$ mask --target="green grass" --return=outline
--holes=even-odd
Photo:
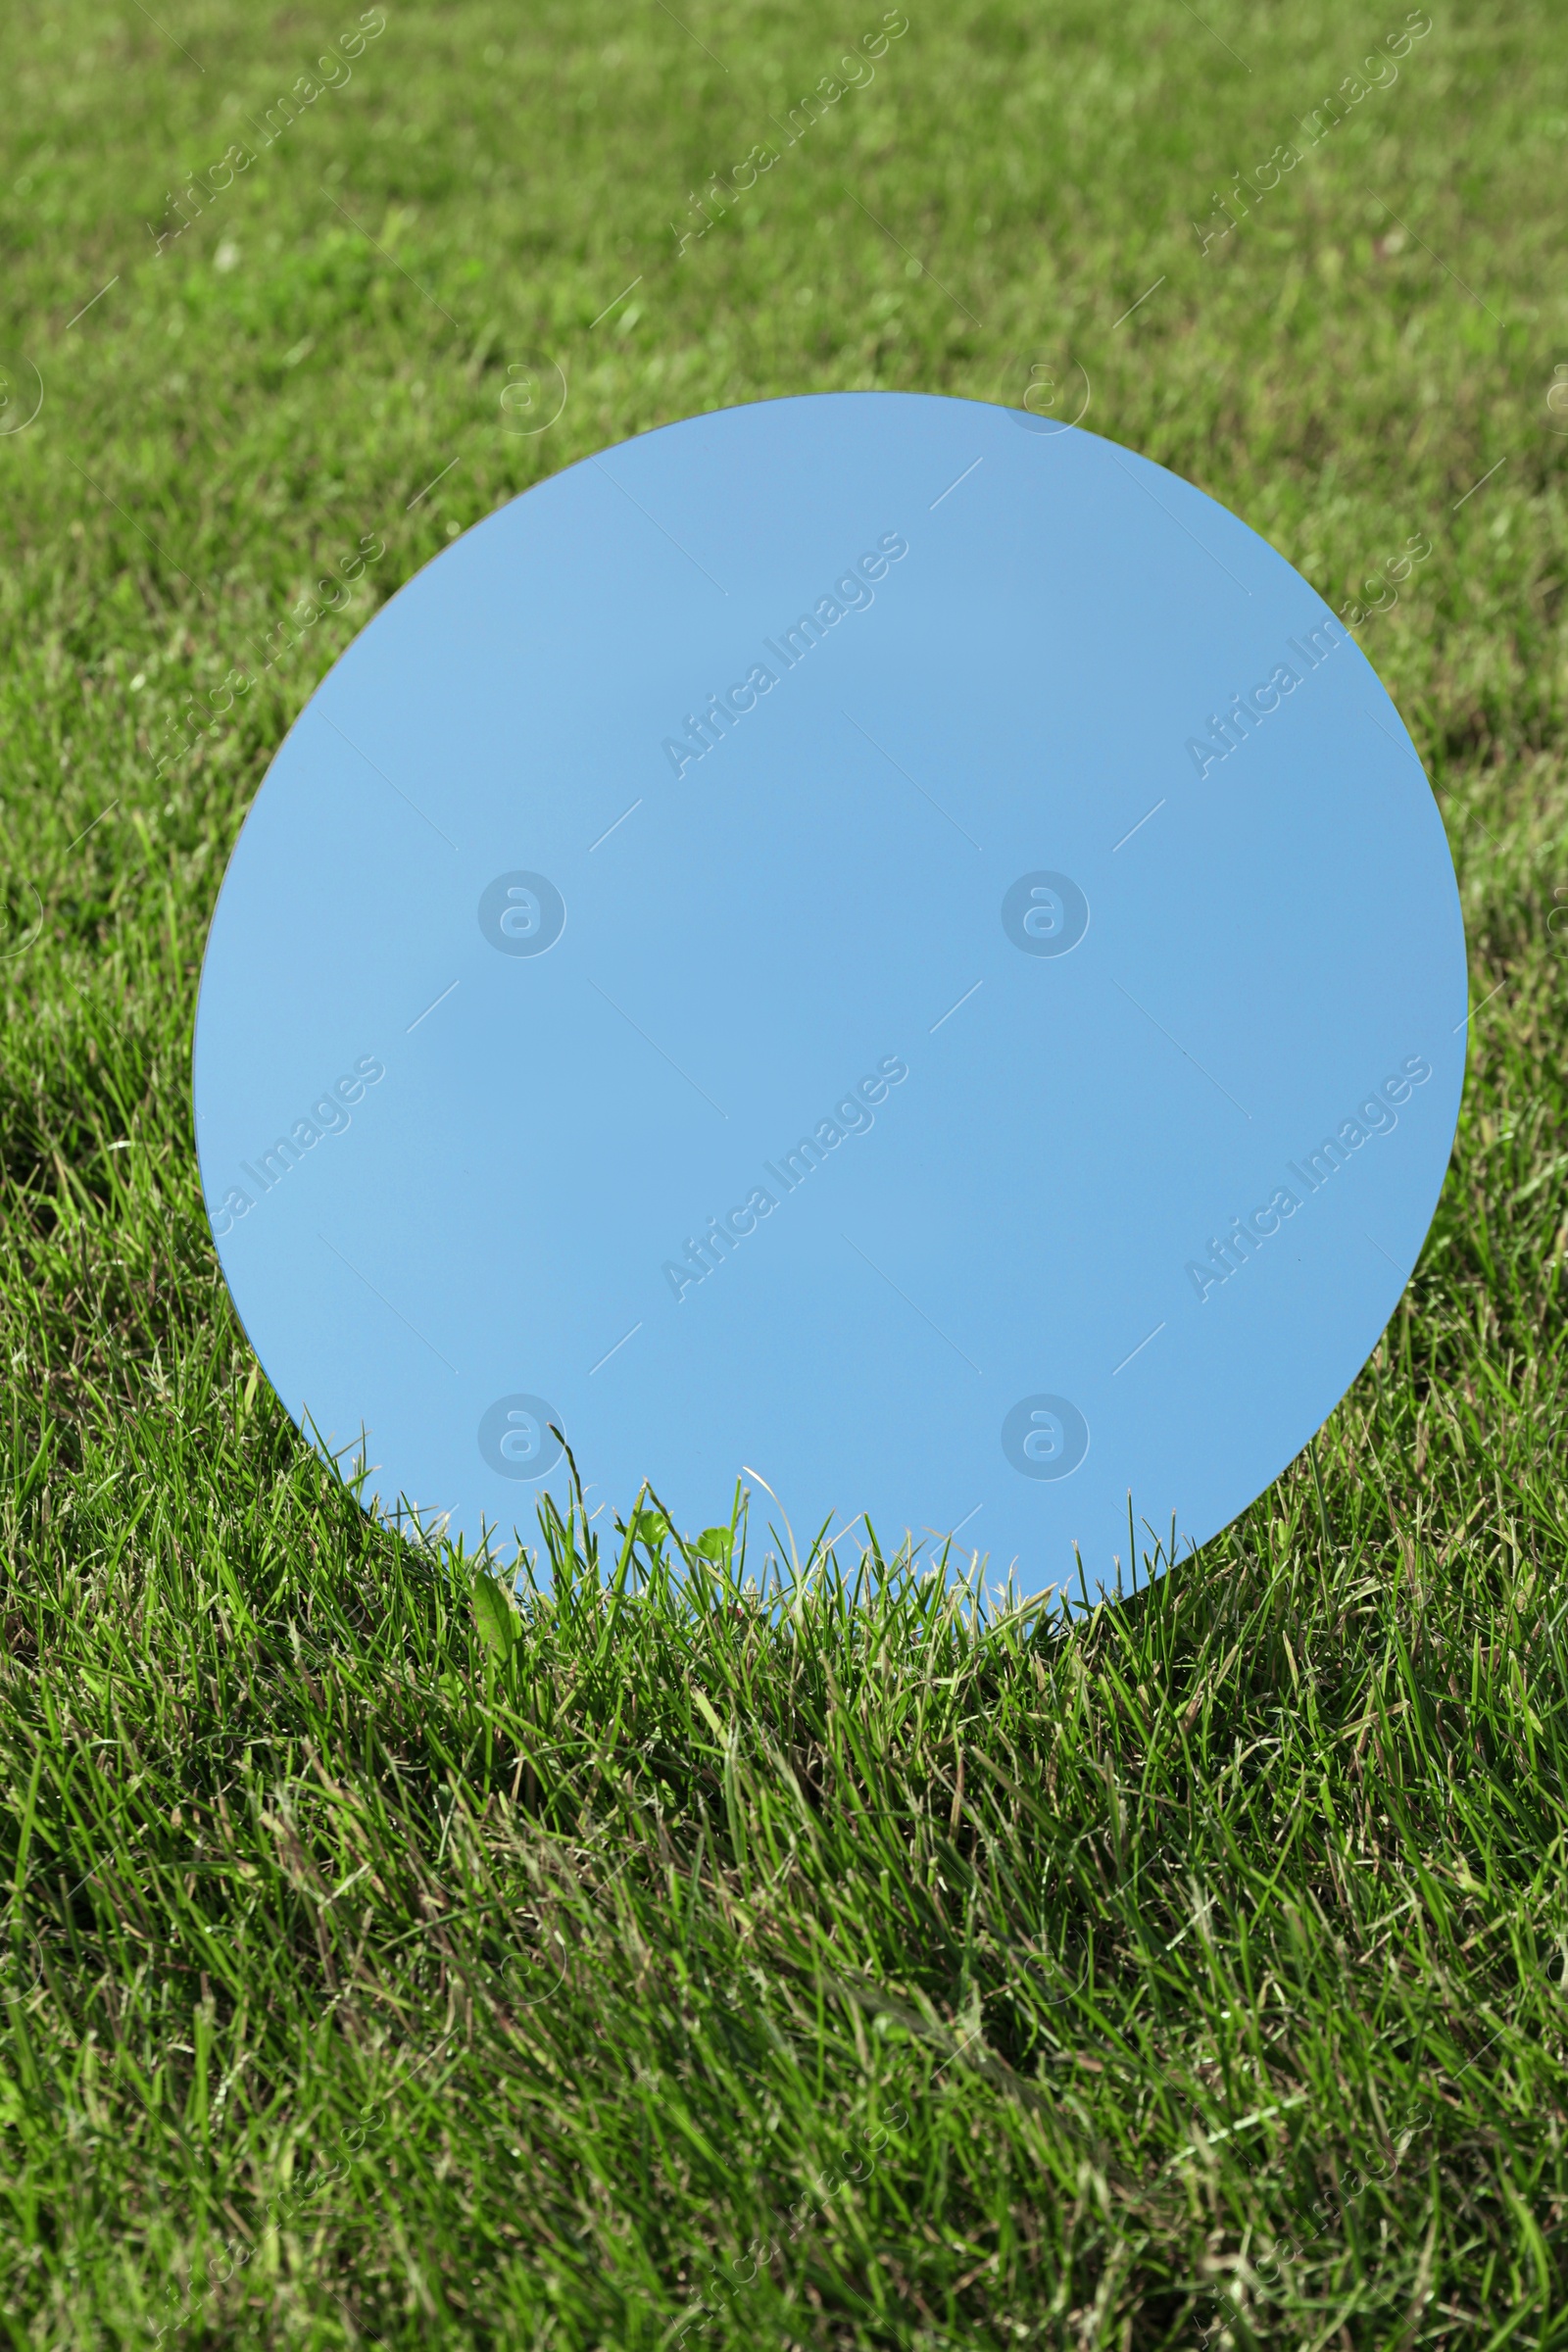
[[[19,419],[35,367],[42,412],[0,439],[0,1340],[5,1359],[0,1649],[0,2324],[16,2346],[1568,2346],[1568,1564],[1565,1560],[1565,436],[1546,397],[1568,349],[1562,253],[1568,23],[1546,0],[1448,0],[1398,68],[1204,253],[1216,191],[1266,159],[1405,15],[1350,3],[911,1],[909,31],[683,254],[690,193],[742,160],[882,11],[640,3],[390,5],[384,33],[158,258],[152,239],[179,172],[215,162],[356,16],[60,1],[0,25],[0,344]],[[1092,424],[1193,477],[1269,537],[1338,607],[1413,538],[1433,550],[1360,631],[1428,761],[1460,871],[1478,1008],[1454,1163],[1420,1269],[1367,1371],[1305,1457],[1229,1532],[1136,1601],[1053,1630],[875,1566],[851,1583],[770,1540],[755,1497],[746,1551],[690,1557],[649,1518],[634,1550],[553,1527],[554,1595],[504,1616],[472,1574],[370,1528],[261,1385],[220,1284],[198,1195],[187,1086],[205,923],[238,824],[287,722],[378,600],[493,505],[586,452],[694,410],[802,389],[890,385],[1007,400],[1083,369]],[[506,429],[502,393],[549,361],[565,373],[563,414],[533,439]],[[349,604],[306,621],[314,581],[378,540]],[[667,1494],[677,1526],[724,1517],[727,1497]]]

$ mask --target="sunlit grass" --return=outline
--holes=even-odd
[[[0,362],[38,369],[41,413],[0,438],[0,1311],[6,1442],[1,1496],[0,2319],[15,2345],[348,2345],[753,2346],[1557,2345],[1568,2341],[1564,1778],[1568,1708],[1563,1258],[1567,1238],[1563,425],[1547,397],[1568,345],[1560,242],[1568,24],[1529,2],[1439,16],[1379,88],[1206,253],[1195,228],[1400,22],[1350,7],[967,4],[921,15],[791,149],[777,124],[884,12],[395,5],[353,68],[156,256],[168,199],[351,26],[170,0],[151,17],[62,5],[0,24]],[[813,1554],[757,1492],[729,1541],[726,1497],[659,1494],[538,1531],[517,1605],[477,1565],[373,1530],[271,1399],[226,1302],[199,1200],[189,1109],[190,1027],[206,923],[239,822],[286,724],[368,613],[460,527],[587,451],[692,411],[795,390],[886,384],[1002,400],[1081,369],[1097,427],[1193,477],[1266,534],[1358,628],[1428,761],[1458,866],[1473,962],[1471,1066],[1453,1164],[1423,1261],[1377,1352],[1316,1446],[1225,1535],[1136,1601],[1060,1626],[900,1568]],[[530,439],[502,395],[552,364],[567,385],[560,418]],[[778,160],[745,190],[730,175],[769,139]]]

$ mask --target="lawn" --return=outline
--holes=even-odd
[[[1568,1548],[1565,647],[1568,18],[1543,0],[1395,5],[969,0],[902,9],[424,0],[328,17],[194,0],[59,0],[0,24],[0,1341],[7,1363],[1,1535],[0,2323],[15,2346],[1115,2347],[1568,2347]],[[207,921],[237,828],[286,726],[372,611],[460,530],[571,460],[694,411],[789,392],[879,385],[1072,408],[1230,505],[1351,617],[1422,751],[1453,847],[1473,965],[1469,1082],[1450,1173],[1421,1264],[1377,1351],[1309,1452],[1227,1533],[1135,1600],[1056,1626],[876,1561],[821,1560],[718,1494],[649,1499],[539,1531],[553,1585],[513,1609],[482,1571],[374,1529],[300,1439],[259,1374],[223,1292],[198,1190],[188,1087],[192,1014]]]

